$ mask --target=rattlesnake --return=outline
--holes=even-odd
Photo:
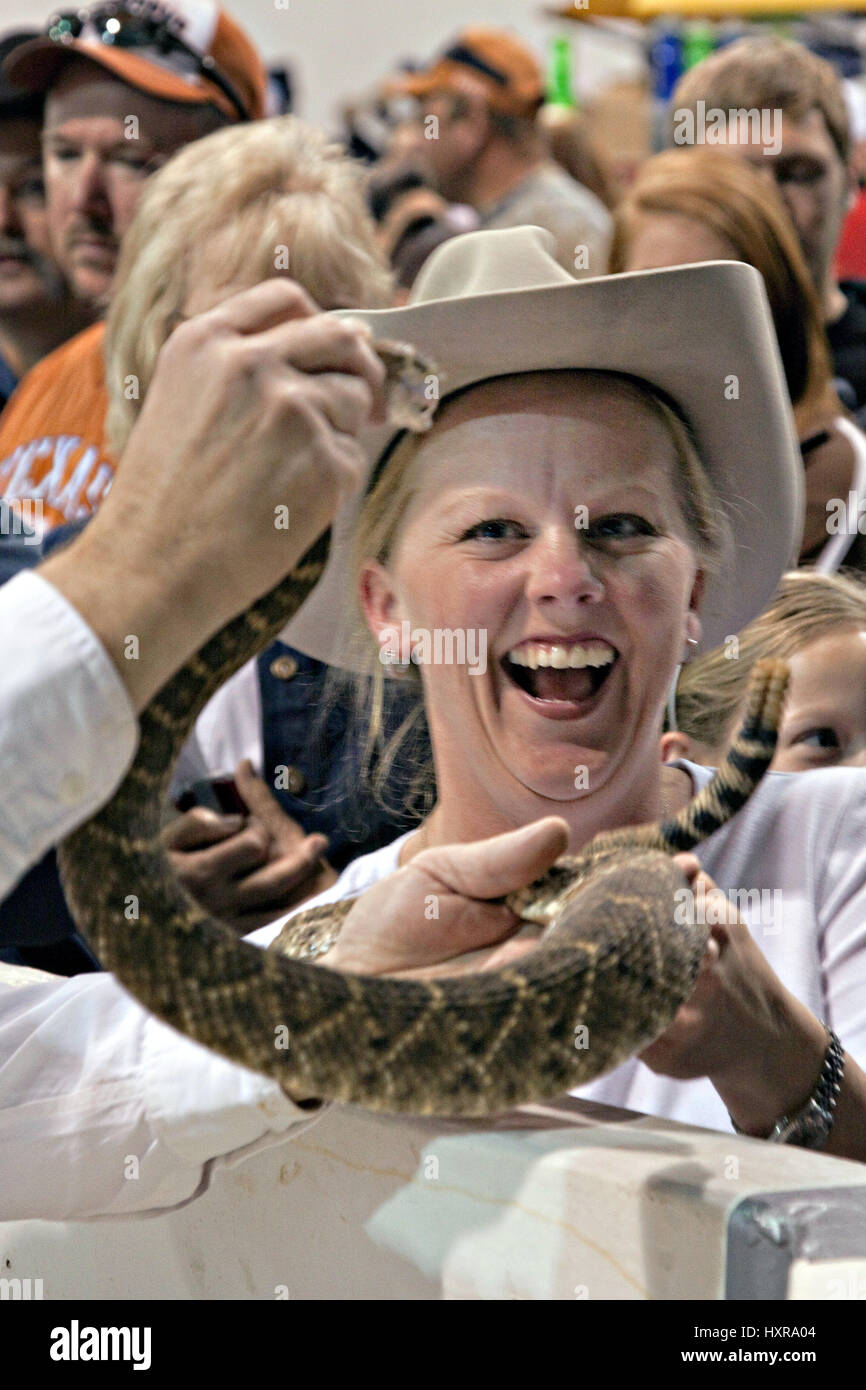
[[[658,825],[617,830],[597,836],[578,856],[560,859],[538,882],[504,899],[518,916],[547,928],[537,948],[500,970],[425,981],[347,975],[307,959],[334,937],[353,902],[346,900],[293,917],[276,950],[263,951],[208,915],[179,885],[161,841],[161,815],[173,764],[198,713],[217,688],[280,631],[319,579],[327,559],[328,537],[323,536],[275,589],[222,629],[158,692],[142,715],[139,752],[110,803],[64,843],[58,857],[72,914],[104,964],[149,1009],[189,1037],[306,1095],[392,1112],[484,1115],[523,1103],[551,1098],[612,1068],[659,1035],[691,992],[706,942],[707,928],[675,920],[675,894],[688,883],[669,855],[697,844],[730,817],[749,796],[772,758],[787,675],[783,662],[760,662],[752,676],[744,725],[716,776],[679,815]],[[426,428],[429,411],[416,400],[425,372],[406,349],[377,345],[401,400],[395,424]]]

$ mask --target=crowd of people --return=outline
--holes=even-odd
[[[134,1002],[100,965],[67,909],[54,852],[119,786],[136,750],[139,716],[168,678],[222,625],[275,585],[333,522],[329,572],[279,638],[234,674],[199,715],[175,770],[163,837],[176,874],[198,904],[262,947],[275,947],[291,911],[361,894],[321,965],[369,975],[439,975],[498,968],[534,948],[538,934],[500,901],[603,830],[673,815],[707,784],[740,728],[750,667],[762,655],[788,660],[792,679],[772,769],[744,810],[679,863],[698,900],[715,908],[696,991],[661,1037],[579,1096],[866,1161],[866,436],[866,284],[835,279],[834,253],[853,192],[848,118],[839,80],[827,63],[788,39],[744,38],[703,60],[680,80],[671,109],[781,112],[782,135],[771,147],[759,134],[652,155],[620,197],[576,114],[546,107],[543,70],[516,34],[469,27],[418,70],[381,73],[383,122],[362,157],[291,114],[271,114],[264,63],[240,25],[220,8],[125,0],[0,42],[0,642],[0,736],[6,787],[0,818],[0,1219],[78,1217],[165,1209],[196,1197],[217,1165],[313,1124],[322,1099],[254,1075],[181,1037]],[[417,435],[393,425],[379,341],[408,343],[432,369],[433,427]],[[473,660],[425,660],[416,634],[463,633]]]

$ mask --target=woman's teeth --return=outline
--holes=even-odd
[[[561,644],[543,644],[529,643],[510,651],[507,659],[515,665],[535,670],[544,667],[550,667],[559,670],[603,667],[615,661],[616,652],[608,643],[600,642]]]
[[[521,689],[535,699],[547,702],[579,704],[597,694],[619,657],[616,649],[600,639],[581,643],[528,642],[510,651],[502,664],[506,674]]]

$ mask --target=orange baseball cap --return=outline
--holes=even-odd
[[[534,115],[544,100],[545,86],[543,71],[533,52],[521,41],[506,31],[476,27],[462,31],[427,69],[392,79],[388,85],[391,91],[407,93],[422,98],[437,90],[463,90],[468,74],[482,83],[491,109],[502,114],[529,117]]]
[[[71,55],[96,63],[136,89],[165,100],[191,104],[211,103],[236,121],[261,118],[265,113],[266,73],[257,49],[235,20],[209,0],[171,0],[171,4],[149,0],[107,0],[84,10],[64,12],[53,15],[44,34],[16,48],[3,64],[3,72],[13,86],[32,93],[47,91]]]

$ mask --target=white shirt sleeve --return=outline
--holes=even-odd
[[[4,786],[0,798],[0,899],[7,894],[28,868],[100,807],[119,783],[134,756],[138,735],[136,714],[122,680],[99,640],[75,608],[36,572],[23,572],[0,589],[0,767]]]

